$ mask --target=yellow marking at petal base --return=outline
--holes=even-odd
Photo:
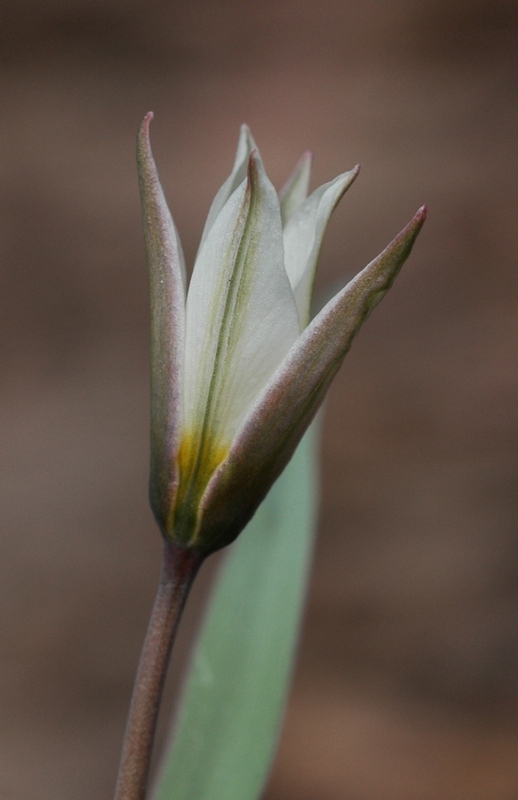
[[[181,475],[191,478],[197,473],[196,482],[200,481],[206,483],[218,465],[222,462],[229,452],[229,446],[218,441],[207,432],[203,437],[198,434],[185,433],[180,444],[178,456],[178,463]]]
[[[182,438],[178,454],[178,464],[180,476],[180,481],[174,509],[174,523],[173,527],[175,540],[179,541],[188,546],[195,546],[197,517],[199,505],[208,483],[214,472],[227,456],[230,449],[228,445],[216,440],[209,432],[205,431],[201,433],[186,433]]]

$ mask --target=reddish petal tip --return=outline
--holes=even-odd
[[[143,157],[151,157],[150,136],[149,125],[154,116],[152,112],[148,112],[143,119],[138,132],[137,141],[137,152]]]
[[[149,125],[151,121],[152,121],[154,117],[154,113],[151,111],[144,116],[142,123],[141,128],[145,130],[146,134],[149,132]]]

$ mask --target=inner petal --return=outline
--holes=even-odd
[[[298,314],[292,290],[285,269],[280,210],[276,192],[265,174],[258,156],[252,153],[247,180],[231,196],[218,216],[201,249],[194,271],[187,299],[183,431],[185,443],[181,451],[183,476],[197,494],[206,482],[207,466],[211,472],[225,456],[235,433],[259,393],[299,335]]]

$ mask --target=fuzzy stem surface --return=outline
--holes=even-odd
[[[166,542],[158,588],[138,668],[126,728],[114,800],[145,800],[152,751],[161,698],[172,647],[184,605],[195,576],[203,560],[203,556],[192,550],[186,550],[173,543]]]

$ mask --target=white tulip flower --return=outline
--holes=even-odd
[[[360,325],[387,291],[410,251],[427,214],[424,206],[390,245],[346,286],[310,322],[310,306],[317,261],[327,223],[336,204],[358,174],[358,166],[308,195],[310,156],[305,154],[279,196],[267,176],[248,127],[242,127],[233,171],[218,193],[210,209],[188,289],[180,240],[163,195],[149,143],[150,112],[143,121],[138,138],[138,165],[151,290],[151,505],[165,539],[205,555],[233,541],[246,524],[290,458],[314,416]]]

